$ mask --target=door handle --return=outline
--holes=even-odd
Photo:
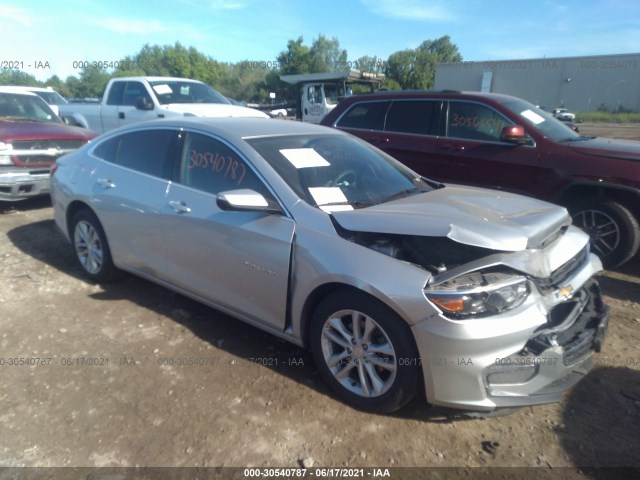
[[[443,149],[451,151],[463,151],[465,150],[465,146],[464,145],[456,144],[445,144],[443,147]]]
[[[169,204],[172,208],[172,209],[178,213],[189,213],[191,212],[191,208],[187,206],[184,202],[180,201],[170,201]]]
[[[108,189],[115,188],[116,185],[109,179],[108,179],[101,178],[97,180],[97,183],[103,187],[104,189]]]
[[[118,117],[119,115],[119,119],[125,119],[125,113],[123,112],[119,112]]]

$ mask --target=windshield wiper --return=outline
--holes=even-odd
[[[409,189],[403,190],[394,194],[387,198],[383,201],[380,203],[384,203],[402,198],[416,194],[420,193],[424,193],[426,191],[416,187],[414,187]]]
[[[355,208],[365,208],[371,206],[371,204],[363,202],[355,201],[342,201],[340,202],[333,202],[325,204],[319,205],[317,206],[320,207],[343,206],[345,205],[352,206]]]

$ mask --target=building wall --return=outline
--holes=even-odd
[[[491,92],[508,94],[523,98],[548,110],[558,107],[565,107],[574,112],[594,111],[604,104],[609,111],[615,111],[620,107],[629,110],[640,111],[640,53],[632,54],[498,61],[480,61],[441,63],[436,66],[435,90],[444,90],[481,91],[483,75],[492,74],[490,88]]]

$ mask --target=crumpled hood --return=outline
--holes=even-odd
[[[569,142],[566,144],[573,150],[588,155],[613,158],[618,158],[630,160],[640,161],[640,142],[631,140],[623,140],[597,137],[592,139]]]
[[[256,109],[229,104],[211,103],[201,103],[197,104],[173,104],[163,105],[159,108],[174,112],[191,114],[195,116],[204,117],[247,117],[270,118],[267,114]]]
[[[343,228],[353,231],[411,235],[447,237],[460,243],[502,251],[518,251],[539,246],[542,242],[561,228],[572,222],[565,208],[524,196],[478,188],[455,186],[447,186],[437,190],[366,208],[348,211],[335,211],[331,214]]]

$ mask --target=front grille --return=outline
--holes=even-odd
[[[12,157],[18,166],[26,165],[45,164],[50,164],[54,162],[56,158],[80,147],[86,142],[81,139],[45,139],[43,140],[34,140],[16,141],[12,142],[14,152]]]
[[[529,340],[525,349],[536,355],[551,347],[560,346],[564,348],[564,362],[567,366],[572,364],[590,350],[598,350],[600,346],[594,344],[602,324],[602,320],[608,316],[608,308],[603,303],[599,285],[595,280],[591,280],[574,295],[573,299],[556,305],[549,314],[547,324],[540,328],[544,332]]]
[[[18,156],[18,162],[22,165],[40,164],[53,163],[59,155],[37,155],[25,156],[22,155]]]
[[[45,150],[51,148],[56,148],[61,150],[76,149],[81,147],[86,142],[81,139],[46,139],[44,140],[31,140],[15,141],[11,142],[15,150]]]
[[[550,289],[554,289],[563,284],[569,278],[583,265],[587,258],[589,250],[588,245],[587,245],[573,257],[560,267],[553,272],[548,278],[532,278],[535,284],[542,290]]]

